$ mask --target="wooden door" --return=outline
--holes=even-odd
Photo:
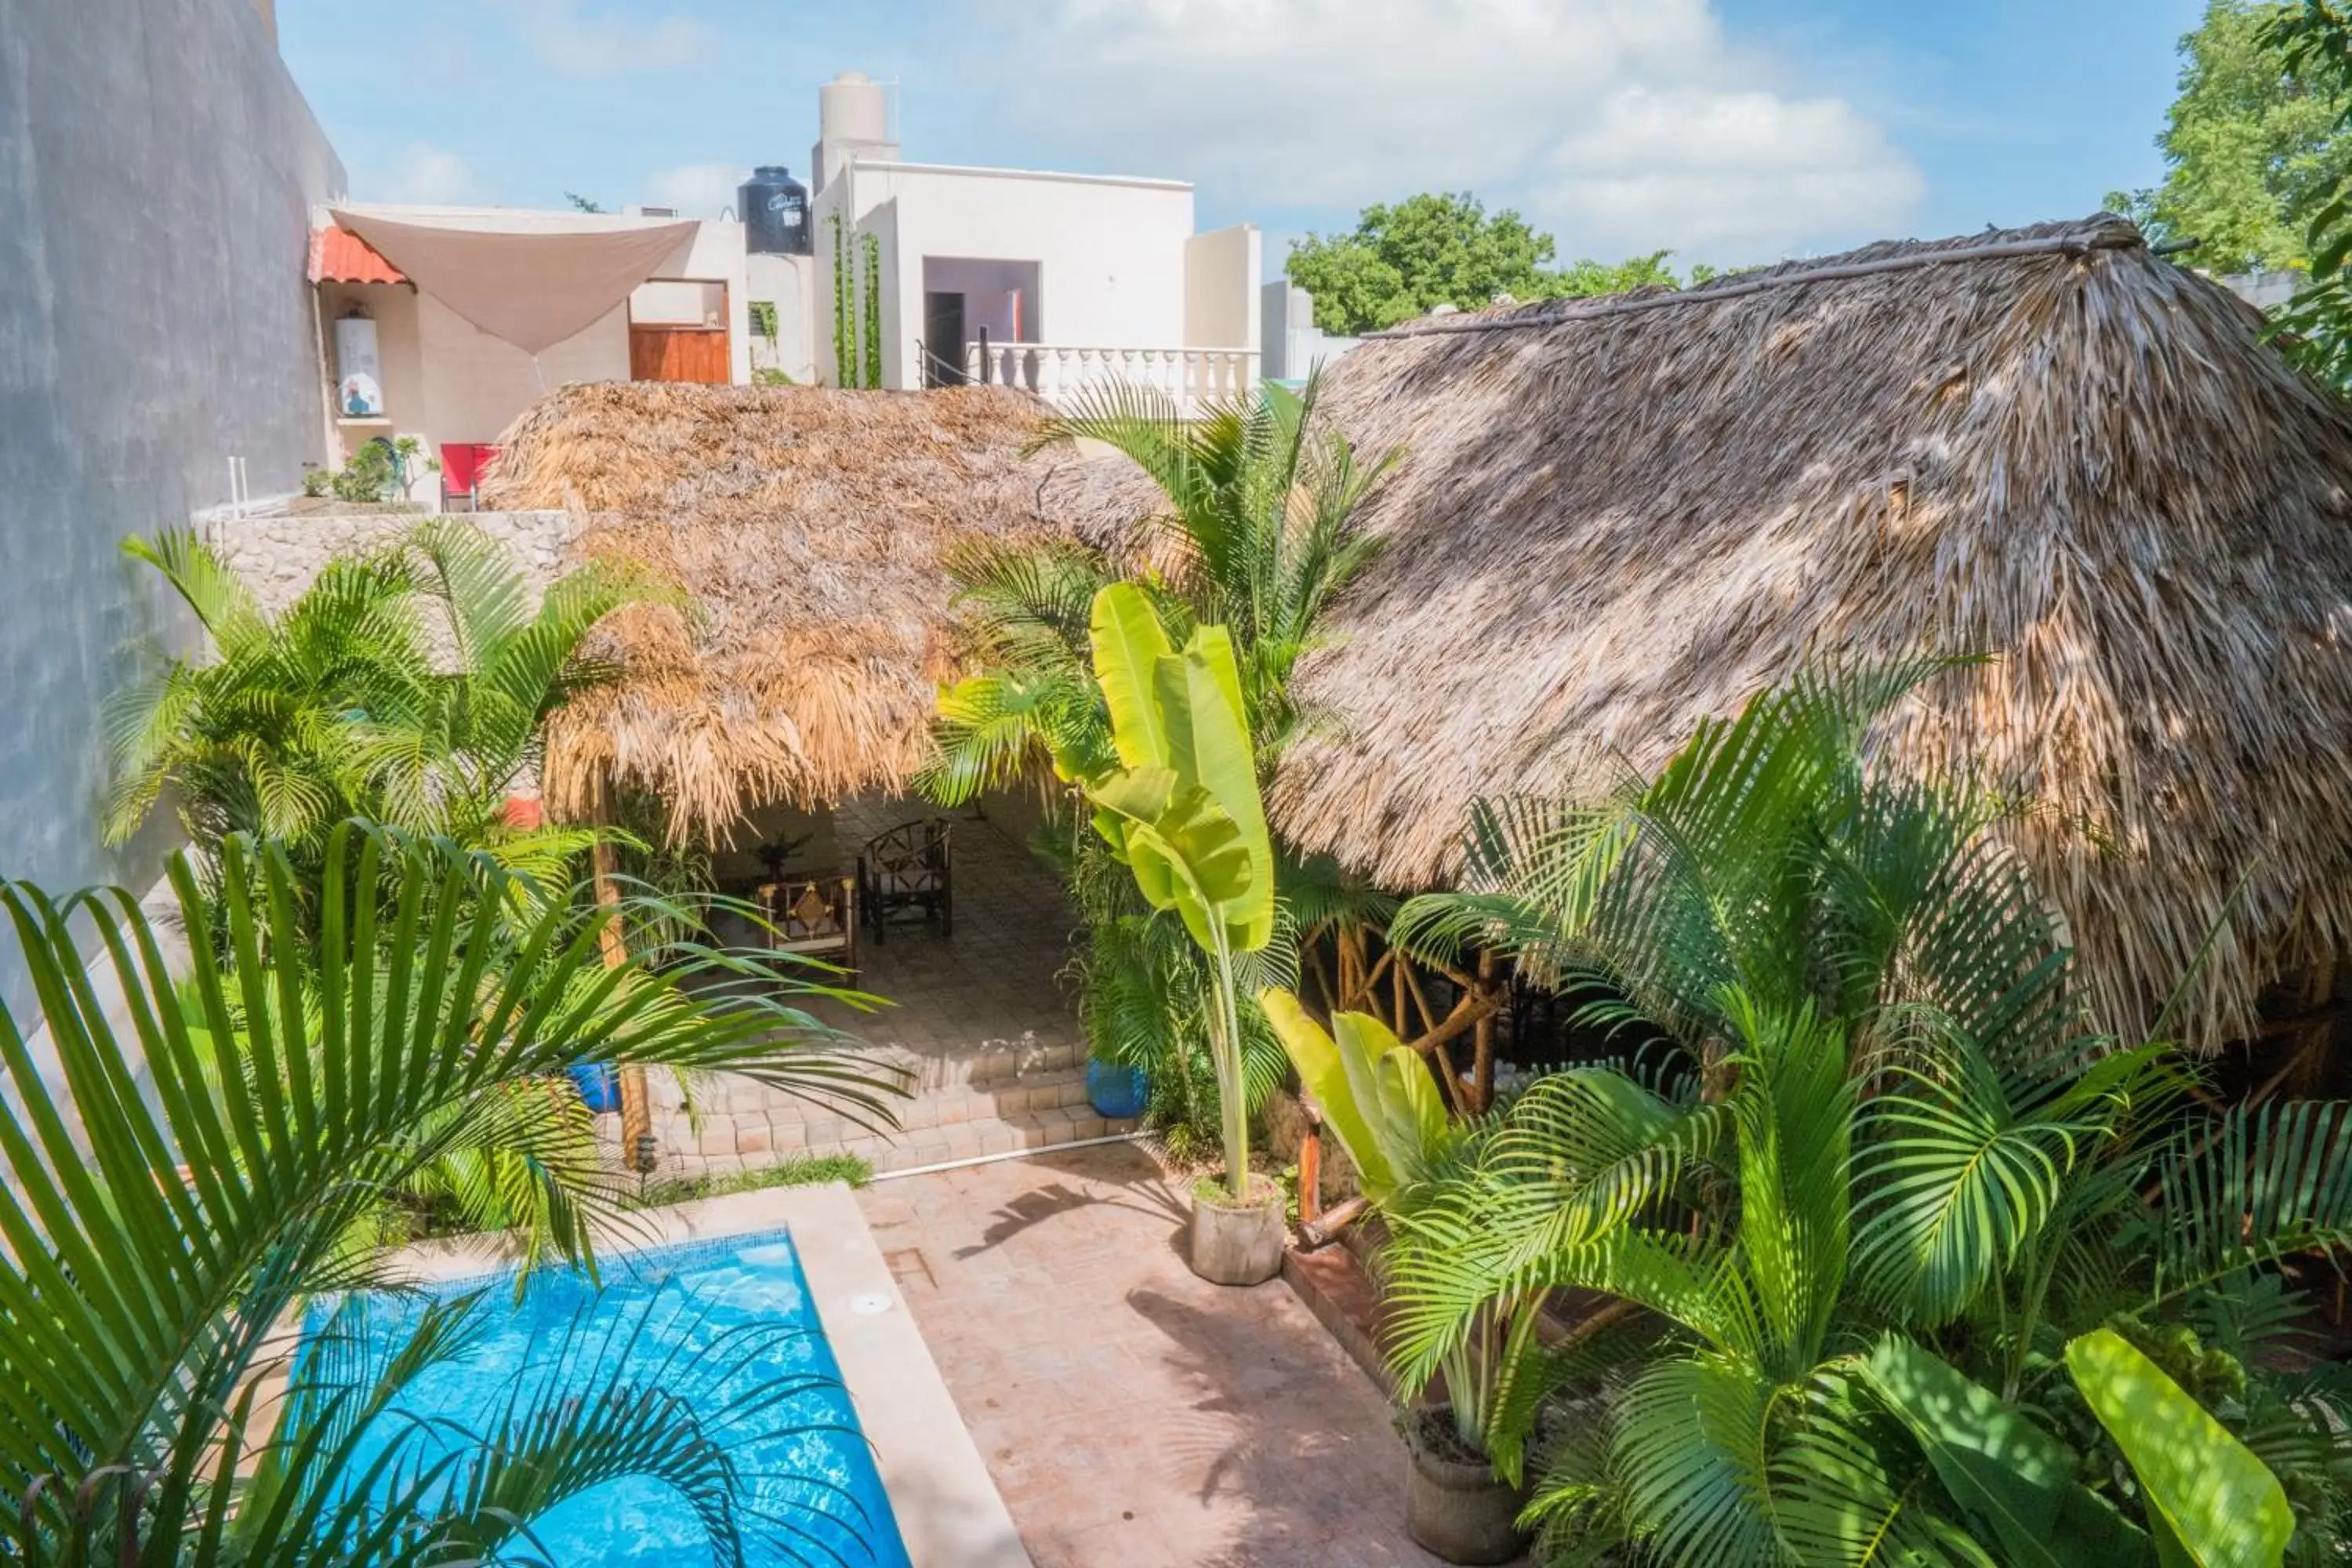
[[[725,384],[731,381],[730,345],[725,328],[634,325],[630,328],[631,374],[634,380]]]

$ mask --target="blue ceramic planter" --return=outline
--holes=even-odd
[[[565,1069],[591,1113],[616,1112],[621,1109],[617,1069],[610,1063],[594,1063],[577,1066]]]
[[[1129,1120],[1141,1117],[1148,1101],[1148,1082],[1143,1068],[1091,1059],[1087,1065],[1086,1079],[1088,1101],[1095,1113],[1107,1119]]]

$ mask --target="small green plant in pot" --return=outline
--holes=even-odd
[[[1219,1099],[1224,1175],[1197,1191],[1189,1242],[1193,1271],[1216,1283],[1259,1284],[1279,1271],[1284,1238],[1283,1202],[1278,1186],[1251,1177],[1235,957],[1265,948],[1274,933],[1276,914],[1274,862],[1232,643],[1223,626],[1198,626],[1181,650],[1172,647],[1148,595],[1131,584],[1113,584],[1096,595],[1090,614],[1091,662],[1110,718],[1117,764],[1081,780],[1097,829],[1154,909],[1174,912],[1211,962],[1213,1006],[1209,1030]]]

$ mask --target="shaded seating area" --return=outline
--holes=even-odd
[[[857,858],[858,891],[866,923],[877,944],[886,941],[889,923],[913,916],[936,928],[943,938],[953,935],[951,826],[943,816],[903,822],[868,839]]]
[[[767,943],[776,951],[824,960],[854,973],[858,969],[858,880],[852,875],[829,875],[818,877],[790,878],[760,885],[755,899],[772,931]]]

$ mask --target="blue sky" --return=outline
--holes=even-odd
[[[1168,176],[1196,183],[1202,227],[1247,218],[1267,230],[1270,268],[1291,234],[1347,226],[1360,205],[1429,188],[1470,188],[1555,232],[1564,256],[1614,257],[1658,248],[1719,264],[1768,260],[1894,235],[1938,235],[2090,212],[2110,189],[2151,184],[2160,170],[2151,142],[2175,88],[2175,47],[2204,0],[412,0],[392,15],[320,0],[278,0],[284,55],[348,166],[354,197],[548,205],[575,189],[610,205],[652,201],[711,214],[754,161],[805,167],[818,83],[843,68],[898,83],[899,128],[908,158]]]

